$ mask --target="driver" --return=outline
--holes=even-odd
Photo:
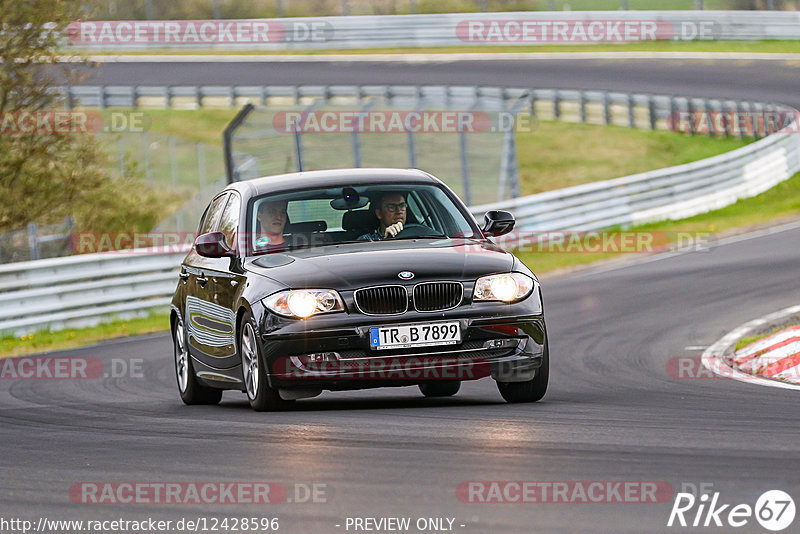
[[[365,234],[359,237],[358,240],[367,241],[375,241],[397,236],[398,233],[402,231],[406,221],[407,211],[407,206],[405,194],[397,192],[388,192],[380,195],[372,204],[376,216],[379,221],[379,225],[377,229],[370,233]]]

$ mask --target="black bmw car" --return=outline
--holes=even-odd
[[[427,397],[455,395],[462,381],[491,376],[507,402],[534,402],[544,397],[548,382],[548,345],[541,291],[535,275],[516,257],[495,245],[490,238],[509,232],[515,224],[511,213],[490,211],[481,229],[459,198],[443,182],[420,170],[376,169],[347,169],[286,174],[233,183],[213,198],[202,217],[195,244],[182,263],[180,278],[170,309],[178,390],[186,404],[216,404],[226,389],[243,391],[256,411],[281,409],[298,399],[316,396],[324,390],[348,390],[389,386],[418,386]]]

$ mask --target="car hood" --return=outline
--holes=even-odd
[[[514,263],[514,256],[489,242],[479,242],[461,239],[419,239],[413,240],[365,242],[317,247],[269,254],[247,260],[244,266],[247,270],[270,278],[290,288],[318,288],[351,289],[373,285],[405,282],[397,275],[402,271],[409,271],[414,274],[413,282],[432,280],[471,280],[487,274],[511,271]]]

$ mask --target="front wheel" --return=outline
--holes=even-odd
[[[525,382],[497,382],[498,389],[502,397],[510,403],[535,402],[543,398],[547,390],[549,377],[549,351],[545,348],[542,364],[533,379]]]
[[[177,383],[180,396],[183,402],[188,405],[212,405],[220,402],[222,395],[222,390],[201,385],[196,378],[188,348],[185,328],[182,319],[177,318],[173,332],[174,355]]]
[[[241,357],[243,380],[247,396],[251,406],[256,411],[279,411],[291,405],[291,401],[282,400],[276,388],[270,387],[267,380],[267,371],[255,332],[254,321],[249,313],[245,313],[241,325],[239,336],[239,348]]]

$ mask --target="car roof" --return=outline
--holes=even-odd
[[[354,168],[352,169],[343,169],[308,171],[268,176],[234,183],[229,185],[225,190],[236,190],[244,197],[251,197],[271,193],[276,193],[318,187],[332,187],[344,185],[381,184],[416,183],[425,184],[440,183],[438,179],[423,171],[415,169],[374,168]]]

